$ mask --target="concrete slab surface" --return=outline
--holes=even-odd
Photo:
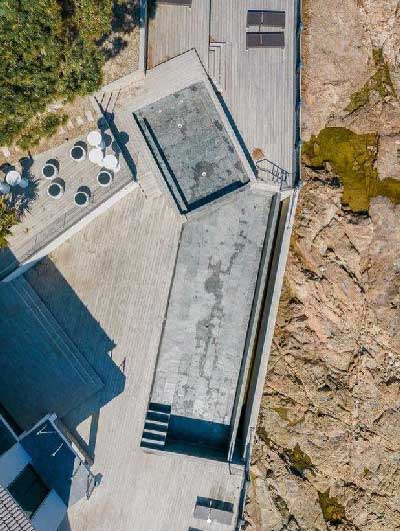
[[[210,206],[185,224],[182,235],[152,392],[152,402],[170,405],[172,414],[168,436],[215,444],[227,442],[240,369],[243,357],[248,326],[253,300],[273,194],[254,188],[235,193],[224,203]]]

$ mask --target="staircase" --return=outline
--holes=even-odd
[[[150,402],[148,408],[145,420],[144,428],[140,446],[143,448],[155,449],[162,450],[165,446],[169,424],[171,411],[171,406],[163,404],[154,403]]]
[[[208,57],[208,71],[209,75],[213,82],[217,90],[221,93],[225,90],[225,64],[226,60],[225,53],[225,43],[214,43],[210,43]]]

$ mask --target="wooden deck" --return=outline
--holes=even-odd
[[[176,56],[192,48],[196,49],[205,68],[208,68],[208,47],[210,12],[210,0],[192,0],[192,7],[182,6],[164,5],[155,3],[155,8],[154,16],[150,13],[148,33],[147,68],[151,68]]]
[[[90,321],[99,325],[116,346],[110,354],[114,363],[123,370],[126,380],[123,392],[110,401],[90,418],[79,407],[62,420],[70,430],[76,429],[94,456],[94,472],[104,476],[89,501],[83,500],[72,507],[60,531],[188,531],[189,526],[205,529],[205,521],[193,519],[193,511],[197,496],[212,497],[233,503],[236,511],[242,477],[240,470],[230,472],[228,464],[180,455],[145,453],[139,446],[150,392],[160,336],[182,223],[181,218],[163,197],[148,199],[137,188],[49,256],[57,271],[52,274],[45,261],[32,268],[26,276],[58,321],[105,382],[106,389],[112,387],[113,382],[107,382],[106,364],[102,365]],[[230,531],[234,527],[213,525],[214,531]],[[75,311],[74,306],[77,296],[81,302]]]
[[[255,159],[264,157],[286,172],[293,172],[295,93],[295,2],[290,0],[194,0],[192,9],[172,6],[159,6],[149,24],[148,43],[150,68],[191,48],[195,48],[210,76],[221,93],[249,152]],[[286,12],[285,49],[246,49],[246,16],[249,9],[281,10]],[[200,3],[202,13],[198,11]],[[262,28],[265,32],[271,28]]]
[[[78,137],[72,140],[46,152],[34,156],[31,166],[28,171],[29,186],[24,190],[18,187],[12,190],[19,194],[27,204],[21,222],[12,228],[12,235],[8,238],[9,244],[8,248],[0,250],[0,278],[5,276],[18,266],[82,219],[123,188],[133,182],[134,178],[123,157],[118,155],[121,167],[120,171],[115,174],[111,186],[104,188],[97,183],[96,177],[101,168],[88,160],[78,162],[72,161],[69,151],[76,141],[84,141],[85,137]],[[50,198],[46,191],[51,182],[42,177],[42,168],[46,161],[55,158],[59,163],[59,172],[58,177],[65,182],[65,194],[59,199]],[[85,207],[77,207],[74,202],[74,195],[80,186],[85,186],[90,189],[91,195],[89,205]],[[111,144],[106,150],[108,154],[114,152],[114,140],[108,131],[107,136]]]

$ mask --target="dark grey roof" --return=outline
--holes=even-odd
[[[203,82],[198,82],[141,109],[134,114],[181,212],[189,211],[241,186],[249,180],[246,171],[223,123],[222,119]]]
[[[89,490],[93,480],[93,476],[80,459],[75,453],[59,432],[57,427],[50,420],[45,420],[20,440],[22,446],[30,456],[35,469],[49,488],[54,489],[68,507],[89,494]]]
[[[5,488],[0,486],[0,530],[3,531],[36,531],[35,530],[30,521],[19,506]]]
[[[0,401],[12,416],[24,430],[29,429],[48,413],[55,413],[61,417],[101,388],[103,384],[99,377],[60,326],[24,277],[21,277],[12,282],[0,284]]]
[[[1,416],[0,417],[0,456],[12,447],[17,441],[15,437],[11,432],[4,422]]]

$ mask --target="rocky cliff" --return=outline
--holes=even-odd
[[[331,529],[372,531],[400,529],[400,206],[398,201],[400,170],[400,3],[396,0],[308,0],[304,7],[305,32],[304,37],[303,138],[312,140],[305,148],[304,184],[300,197],[252,459],[251,474],[252,479],[247,508],[247,531],[306,531]],[[338,158],[327,149],[322,164],[315,163],[324,147],[322,139],[326,129],[340,133],[342,156]],[[367,156],[359,157],[360,134],[377,140]],[[359,193],[364,194],[362,204],[356,201]]]

